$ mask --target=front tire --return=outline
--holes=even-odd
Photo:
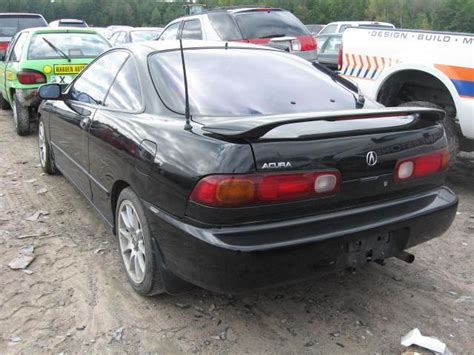
[[[29,134],[30,130],[29,111],[27,107],[23,107],[20,102],[15,93],[13,99],[12,106],[15,129],[18,135],[25,136]]]
[[[143,296],[150,296],[163,293],[165,292],[159,266],[160,254],[155,244],[152,239],[148,223],[142,205],[138,197],[131,188],[125,188],[120,194],[118,199],[116,211],[116,229],[119,242],[119,249],[124,268],[128,279],[131,285],[136,292]]]
[[[38,125],[38,143],[40,163],[42,170],[46,173],[50,175],[55,174],[56,170],[53,157],[51,153],[49,142],[47,137],[45,133],[45,126],[43,121],[40,117]]]
[[[458,131],[454,121],[455,117],[449,116],[447,113],[443,123],[448,141],[448,145],[450,156],[450,167],[454,167],[458,155],[460,150],[460,145]],[[430,102],[420,101],[413,101],[400,104],[399,107],[425,107],[429,108],[442,109],[441,107],[435,104]]]

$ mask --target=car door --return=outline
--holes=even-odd
[[[146,163],[135,165],[135,159],[146,152],[137,147],[142,143],[135,129],[137,116],[143,110],[142,93],[138,73],[132,56],[130,56],[120,70],[110,89],[103,106],[97,109],[90,130],[89,149],[91,184],[93,203],[107,220],[113,221],[113,212],[110,208],[110,196],[114,182],[135,173],[135,168],[143,172],[147,169]],[[154,146],[151,141],[143,145],[143,149],[150,149],[149,145]]]
[[[103,106],[106,95],[116,75],[128,56],[128,53],[121,51],[113,51],[105,54],[89,65],[69,87],[65,93],[65,99],[61,101],[55,101],[51,110],[50,121],[50,130],[51,144],[57,167],[89,200],[93,199],[90,185],[88,144],[89,140],[89,131],[90,125],[97,109]]]

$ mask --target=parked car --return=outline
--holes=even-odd
[[[46,21],[43,16],[39,14],[27,13],[0,13],[0,54],[3,54],[6,50],[13,36],[20,31],[27,28],[40,27],[45,27],[48,25]]]
[[[122,29],[114,33],[110,38],[110,42],[115,46],[128,43],[141,42],[141,41],[154,40],[158,38],[163,29],[155,27],[140,27],[136,28],[132,28]]]
[[[191,284],[222,293],[287,283],[396,256],[408,261],[413,259],[406,249],[440,235],[448,228],[456,215],[457,197],[444,183],[449,158],[445,133],[440,122],[445,114],[439,110],[416,108],[386,108],[362,96],[355,85],[319,65],[271,48],[240,43],[193,41],[184,44],[183,55],[178,41],[156,41],[129,45],[106,52],[89,65],[64,92],[58,84],[43,85],[38,92],[44,100],[39,111],[39,149],[41,166],[46,173],[61,172],[91,201],[108,227],[116,233],[125,271],[133,288],[142,295],[183,292]],[[188,87],[186,92],[183,77],[182,54],[185,58]]]
[[[79,27],[81,28],[88,27],[88,25],[85,20],[77,19],[58,19],[60,20],[56,20],[49,23],[49,27]]]
[[[338,70],[339,56],[339,51],[341,46],[342,40],[342,34],[335,34],[331,35],[327,35],[327,40],[323,41],[323,45],[318,48],[317,62],[321,63],[330,69],[335,71]]]
[[[109,40],[113,33],[113,31],[107,28],[103,27],[89,27],[89,28],[94,30],[105,38]]]
[[[202,40],[233,41],[273,46],[290,52],[310,61],[315,60],[316,56],[316,41],[307,28],[290,12],[282,9],[267,7],[231,7],[215,9],[204,13],[177,19],[167,25],[160,36],[159,40],[172,40],[180,38]]]
[[[352,27],[369,27],[396,28],[393,24],[385,22],[371,21],[339,21],[337,22],[332,22],[326,25],[319,33],[319,35],[327,35],[332,34],[343,33],[347,28]]]
[[[13,39],[6,53],[0,56],[0,103],[2,109],[12,108],[16,132],[20,135],[27,135],[30,131],[30,124],[35,121],[37,109],[40,102],[37,92],[38,87],[45,83],[55,83],[63,85],[68,85],[80,71],[99,54],[111,47],[108,41],[93,30],[74,28],[35,28],[21,31]]]
[[[306,26],[311,33],[314,37],[325,27],[325,25],[319,24],[308,24],[310,25],[306,25]]]
[[[331,34],[342,34],[347,28],[352,27],[361,27],[384,28],[395,28],[394,24],[384,22],[366,21],[342,21],[338,22],[332,22],[327,25],[320,31],[316,37],[317,42],[320,49]]]
[[[387,106],[416,106],[440,108],[447,112],[447,117],[443,122],[447,134],[453,165],[459,151],[474,152],[474,53],[473,48],[474,34],[415,30],[403,30],[384,28],[371,29],[365,28],[351,28],[344,32],[343,39],[344,49],[340,56],[341,60],[341,73],[358,84],[367,95]],[[365,43],[362,49],[359,43]]]

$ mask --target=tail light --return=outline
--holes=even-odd
[[[341,70],[343,66],[343,43],[341,42],[338,53],[338,70]]]
[[[337,170],[329,170],[327,171],[322,171],[293,174],[266,174],[244,175],[213,175],[206,177],[199,181],[191,193],[190,200],[202,204],[212,206],[236,206],[249,205],[261,203],[271,203],[305,199],[330,195],[339,192],[341,181],[341,173]]]
[[[46,78],[43,73],[37,71],[31,70],[22,70],[24,71],[20,71],[17,75],[18,81],[22,84],[28,85],[29,84],[39,84],[46,83]]]
[[[397,162],[394,174],[395,181],[400,182],[422,177],[443,171],[448,167],[450,157],[447,149],[434,152],[429,154],[400,160]]]
[[[0,51],[4,51],[8,48],[9,42],[0,42]]]
[[[316,50],[317,48],[317,43],[315,38],[311,35],[306,35],[308,36],[298,36],[297,38],[301,45],[301,51],[305,51]]]

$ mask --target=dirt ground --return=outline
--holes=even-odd
[[[218,295],[198,289],[181,296],[162,296],[146,299],[139,296],[129,287],[120,265],[116,239],[106,231],[99,218],[83,197],[61,176],[45,176],[40,169],[37,155],[36,134],[21,139],[13,131],[11,113],[3,111],[0,117],[0,354],[31,353],[148,353],[171,354],[177,353],[320,354],[396,354],[401,352],[400,337],[417,326],[423,334],[439,337],[453,354],[474,353],[474,180],[474,155],[464,156],[457,172],[452,174],[449,184],[460,196],[459,212],[451,228],[444,236],[411,250],[416,256],[415,263],[410,265],[394,259],[388,260],[385,266],[374,264],[352,273],[344,272],[311,282],[235,296]],[[20,252],[20,247],[34,246],[35,259],[25,271],[11,269],[8,265]],[[26,220],[38,211],[44,213],[35,221]]]

